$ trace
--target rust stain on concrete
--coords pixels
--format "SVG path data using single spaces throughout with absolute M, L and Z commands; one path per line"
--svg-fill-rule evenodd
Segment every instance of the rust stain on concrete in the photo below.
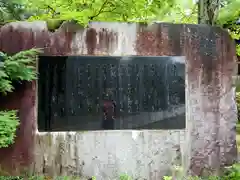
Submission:
M 139 24 L 135 33 L 130 24 L 129 29 L 111 30 L 104 27 L 95 28 L 91 27 L 87 29 L 78 29 L 71 30 L 65 27 L 53 33 L 48 31 L 44 22 L 30 24 L 22 22 L 5 25 L 0 30 L 0 51 L 12 54 L 24 50 L 32 48 L 43 48 L 44 54 L 53 56 L 58 55 L 84 55 L 105 54 L 112 55 L 113 51 L 120 55 L 131 55 L 154 56 L 168 55 L 185 56 L 187 60 L 186 65 L 187 83 L 187 95 L 191 102 L 187 101 L 190 110 L 186 113 L 190 113 L 188 121 L 198 128 L 190 129 L 192 139 L 189 140 L 192 147 L 193 156 L 189 165 L 191 173 L 196 174 L 201 173 L 202 167 L 196 167 L 197 161 L 204 162 L 212 158 L 217 154 L 223 153 L 220 164 L 226 163 L 230 164 L 236 159 L 236 142 L 234 137 L 235 132 L 232 128 L 235 122 L 234 111 L 225 108 L 226 112 L 222 112 L 223 101 L 227 101 L 229 106 L 235 104 L 229 98 L 223 99 L 219 96 L 229 93 L 232 88 L 231 84 L 233 68 L 235 67 L 235 57 L 234 47 L 227 32 L 217 28 L 205 26 L 192 25 L 160 24 L 154 24 L 150 26 Z M 30 83 L 18 89 L 13 93 L 6 97 L 1 97 L 0 104 L 0 108 L 18 109 L 21 121 L 21 125 L 17 134 L 16 143 L 10 147 L 5 149 L 0 149 L 0 163 L 7 167 L 17 166 L 22 163 L 26 165 L 30 164 L 32 160 L 32 150 L 34 142 L 35 123 L 37 122 L 34 112 L 36 105 L 34 100 L 36 91 L 34 83 Z M 121 36 L 121 32 L 131 31 L 129 37 L 135 40 L 126 44 L 129 50 L 134 46 L 135 53 L 126 50 L 118 49 L 122 42 L 128 42 Z M 207 139 L 215 141 L 221 145 L 208 144 L 201 140 L 204 131 Z M 196 143 L 204 143 L 202 149 L 194 149 Z M 231 115 L 224 120 L 221 115 L 227 113 Z M 195 117 L 192 111 L 194 108 L 199 115 Z M 219 145 L 224 150 L 219 153 Z M 198 158 L 200 153 L 203 158 L 200 161 Z M 210 129 L 203 125 L 209 123 Z M 216 136 L 211 136 L 210 133 L 216 133 Z M 203 109 L 206 104 L 209 108 Z M 208 152 L 212 148 L 214 152 Z M 211 165 L 217 168 L 218 165 Z M 103 26 L 99 22 L 98 26 Z M 129 26 L 124 25 L 124 29 Z M 203 97 L 204 93 L 208 97 Z M 111 23 L 107 26 L 111 27 Z

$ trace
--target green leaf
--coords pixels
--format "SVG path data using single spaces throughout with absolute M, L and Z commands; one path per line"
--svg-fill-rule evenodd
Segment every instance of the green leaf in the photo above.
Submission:
M 6 147 L 14 142 L 14 139 L 16 135 L 16 130 L 19 125 L 19 121 L 16 115 L 17 111 L 0 111 L 0 144 L 0 148 L 5 147 Z
M 8 76 L 4 71 L 0 69 L 0 79 L 5 78 L 9 77 Z

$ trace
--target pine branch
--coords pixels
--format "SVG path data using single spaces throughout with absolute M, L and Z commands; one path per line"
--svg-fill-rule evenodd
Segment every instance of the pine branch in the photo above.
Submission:
M 12 83 L 14 81 L 31 81 L 36 79 L 37 77 L 37 73 L 34 66 L 33 65 L 36 59 L 37 55 L 41 53 L 41 49 L 29 49 L 31 50 L 22 51 L 12 56 L 8 56 L 0 51 L 0 54 L 3 58 L 3 64 L 0 69 L 0 91 L 4 94 L 11 92 L 14 90 L 14 86 L 13 88 Z

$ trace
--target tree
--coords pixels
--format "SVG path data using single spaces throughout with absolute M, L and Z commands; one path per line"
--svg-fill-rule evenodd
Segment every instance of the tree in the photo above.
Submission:
M 228 29 L 230 34 L 234 40 L 240 40 L 240 25 L 239 21 L 240 17 L 240 8 L 239 10 L 240 4 L 240 0 L 232 0 L 226 2 L 225 6 L 222 7 L 219 12 L 219 16 L 217 20 L 217 24 L 223 27 Z M 236 45 L 236 49 L 237 55 L 239 55 L 240 57 L 240 45 L 238 44 Z
M 21 1 L 22 0 L 1 0 L 0 3 L 0 22 L 6 22 L 14 20 L 12 21 L 19 21 L 24 20 L 24 17 L 25 9 Z
M 216 21 L 217 17 L 218 19 L 218 14 L 220 7 L 220 0 L 199 0 L 197 4 L 198 4 L 198 23 L 200 24 L 204 24 L 215 25 Z
M 165 16 L 163 19 L 164 21 L 176 23 L 185 23 L 196 24 L 200 23 L 213 25 L 218 26 L 219 26 L 228 30 L 232 38 L 236 40 L 240 40 L 240 8 L 239 10 L 240 4 L 240 0 L 204 0 L 200 0 L 200 3 L 195 3 L 191 0 L 188 0 L 187 5 L 187 6 L 183 4 L 179 3 L 172 7 L 170 11 L 169 12 L 169 16 Z M 236 46 L 236 52 L 240 57 L 240 46 L 238 43 Z M 202 3 L 202 10 L 199 10 L 199 8 L 201 1 Z M 209 3 L 213 3 L 213 5 L 209 6 L 205 6 L 209 4 Z M 199 17 L 199 13 L 200 15 L 202 17 Z
M 239 8 L 240 4 L 240 0 L 199 0 L 199 8 L 198 6 L 199 12 L 199 23 L 209 24 L 211 25 L 215 25 L 228 29 L 229 33 L 233 39 L 238 40 L 240 40 L 240 23 L 238 22 L 240 17 L 240 10 Z M 240 55 L 240 46 L 238 43 L 236 46 L 236 51 L 237 55 Z
M 69 1 L 63 0 L 26 0 L 26 5 L 30 11 L 38 11 L 39 13 L 31 17 L 30 20 L 42 19 L 45 20 L 54 19 L 61 20 L 65 20 L 69 21 L 74 20 L 81 24 L 86 25 L 90 21 L 123 21 L 128 22 L 149 21 L 153 19 L 157 16 L 163 15 L 165 13 L 175 4 L 175 0 L 164 1 L 158 0 L 67 0 Z
M 181 1 L 177 1 L 175 4 L 175 5 L 168 9 L 168 14 L 167 12 L 164 16 L 160 15 L 162 16 L 157 15 L 155 20 L 158 21 L 170 22 L 175 23 L 184 23 L 193 24 L 197 24 L 198 16 L 198 8 L 197 3 L 196 3 L 192 0 L 183 0 Z

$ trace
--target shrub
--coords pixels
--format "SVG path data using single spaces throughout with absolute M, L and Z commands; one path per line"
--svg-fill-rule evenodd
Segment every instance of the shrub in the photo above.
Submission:
M 0 111 L 0 148 L 5 147 L 6 147 L 14 142 L 15 134 L 17 127 L 19 124 L 19 123 L 18 119 L 16 115 L 16 111 Z
M 35 64 L 34 64 L 36 57 L 41 51 L 36 49 L 29 49 L 31 50 L 22 51 L 12 56 L 8 56 L 8 55 L 2 52 L 0 52 L 0 57 L 2 58 L 0 62 L 0 93 L 6 94 L 13 91 L 14 89 L 12 82 L 14 81 L 18 82 L 19 81 L 31 81 L 37 78 L 37 74 L 35 68 Z
M 10 92 L 14 90 L 13 82 L 30 81 L 31 81 L 37 78 L 37 74 L 35 68 L 35 63 L 34 63 L 37 56 L 41 51 L 37 49 L 29 49 L 31 50 L 22 51 L 12 56 L 8 56 L 8 55 L 2 52 L 0 52 L 0 58 L 1 56 L 0 63 L 0 95 L 5 95 Z M 19 121 L 17 116 L 16 115 L 16 111 L 0 111 L 0 148 L 8 146 L 14 142 L 15 134 L 17 128 L 19 124 Z
M 240 180 L 240 164 L 238 163 L 232 166 L 228 167 L 226 167 L 224 171 L 223 176 L 219 177 L 221 176 L 211 176 L 203 178 L 201 177 L 186 177 L 182 178 L 182 175 L 184 174 L 180 174 L 180 176 L 179 177 L 165 176 L 164 175 L 163 180 L 176 180 L 174 179 L 179 180 L 177 179 L 183 180 L 181 179 L 188 180 Z M 184 172 L 180 172 L 182 173 Z
M 240 178 L 240 164 L 236 164 L 227 169 L 225 174 L 225 178 L 231 180 L 239 180 Z

